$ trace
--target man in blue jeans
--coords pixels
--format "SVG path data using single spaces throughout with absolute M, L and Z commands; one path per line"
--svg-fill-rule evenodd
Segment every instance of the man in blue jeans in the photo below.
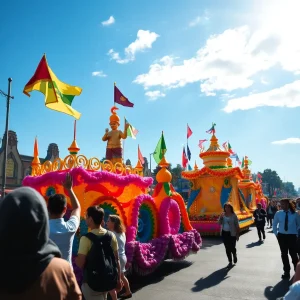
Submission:
M 54 241 L 59 248 L 62 254 L 62 258 L 66 260 L 72 265 L 72 247 L 75 233 L 78 229 L 80 222 L 80 218 L 81 208 L 78 200 L 72 188 L 73 184 L 73 181 L 70 173 L 67 173 L 63 186 L 68 193 L 70 198 L 72 209 L 71 217 L 66 223 L 63 217 L 67 210 L 67 200 L 64 194 L 57 194 L 49 196 L 48 205 L 49 219 L 50 235 L 50 239 Z

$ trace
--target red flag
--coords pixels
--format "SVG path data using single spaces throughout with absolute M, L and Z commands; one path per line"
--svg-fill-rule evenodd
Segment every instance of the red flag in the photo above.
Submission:
M 192 134 L 193 133 L 188 124 L 187 125 L 187 140 Z
M 128 98 L 123 95 L 117 87 L 118 86 L 114 85 L 114 102 L 119 104 L 123 106 L 129 107 L 133 107 L 135 105 L 129 101 Z
M 138 146 L 138 158 L 143 166 L 144 162 L 145 164 L 144 158 L 140 150 L 139 145 Z
M 186 168 L 188 163 L 188 159 L 186 155 L 185 149 L 183 146 L 182 160 L 182 164 L 183 168 Z

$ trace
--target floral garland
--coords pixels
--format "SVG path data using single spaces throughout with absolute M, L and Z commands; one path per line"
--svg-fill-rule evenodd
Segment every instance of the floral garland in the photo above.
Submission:
M 147 201 L 153 204 L 152 207 L 154 216 L 156 216 L 156 222 L 158 219 L 158 215 L 157 208 L 156 208 L 154 200 L 150 195 L 146 194 L 142 194 L 142 195 L 137 196 L 134 201 L 132 208 L 131 216 L 128 216 L 128 223 L 129 229 L 127 226 L 127 241 L 130 242 L 135 240 L 138 226 L 138 223 L 139 209 L 142 203 Z
M 218 171 L 216 170 L 211 169 L 207 167 L 203 167 L 203 168 L 197 171 L 192 172 L 188 172 L 186 171 L 182 172 L 182 177 L 186 179 L 195 179 L 205 174 L 208 174 L 212 176 L 221 177 L 238 176 L 236 177 L 244 178 L 244 176 L 242 172 L 239 167 L 232 168 L 228 170 L 222 169 Z
M 92 171 L 86 170 L 82 167 L 77 167 L 70 170 L 69 171 L 73 177 L 73 181 L 75 186 L 79 185 L 85 182 L 90 184 L 93 183 L 111 182 L 114 185 L 121 187 L 125 187 L 131 184 L 135 185 L 142 189 L 148 188 L 152 183 L 153 179 L 149 177 L 142 177 L 138 175 L 132 174 L 127 175 L 123 176 L 105 171 Z M 35 177 L 29 176 L 25 177 L 22 184 L 25 186 L 29 186 L 35 188 L 40 188 L 44 186 L 50 186 L 54 183 L 59 184 L 63 181 L 65 177 L 66 171 L 56 172 L 51 172 Z
M 177 234 L 180 228 L 180 210 L 178 205 L 177 202 L 168 197 L 162 201 L 159 212 L 160 228 L 160 233 L 161 235 L 170 234 Z M 172 215 L 172 219 L 170 219 L 170 214 Z

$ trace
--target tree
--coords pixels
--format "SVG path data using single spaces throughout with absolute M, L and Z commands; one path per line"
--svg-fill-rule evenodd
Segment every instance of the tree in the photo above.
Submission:
M 184 170 L 180 164 L 176 164 L 178 165 L 174 168 L 171 168 L 171 171 L 170 171 L 172 175 L 172 184 L 175 186 L 177 186 L 177 181 L 181 178 L 181 174 Z
M 286 197 L 297 197 L 297 195 L 298 195 L 296 190 L 295 189 L 294 184 L 291 182 L 283 182 L 283 195 L 281 196 Z
M 268 190 L 269 196 L 270 196 L 274 195 L 275 189 L 281 189 L 283 186 L 282 180 L 281 179 L 277 173 L 277 172 L 270 169 L 265 169 L 262 174 L 262 182 L 268 184 Z

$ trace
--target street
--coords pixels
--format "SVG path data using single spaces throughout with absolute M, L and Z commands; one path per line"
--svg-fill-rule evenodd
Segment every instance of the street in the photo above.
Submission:
M 255 226 L 248 232 L 242 234 L 237 244 L 238 258 L 238 264 L 229 270 L 225 269 L 228 263 L 224 247 L 220 238 L 216 237 L 204 237 L 202 247 L 198 254 L 189 256 L 185 261 L 173 262 L 175 261 L 166 261 L 151 275 L 143 277 L 129 276 L 133 293 L 133 299 L 155 299 L 159 300 L 198 299 L 207 300 L 222 299 L 226 300 L 233 299 L 268 299 L 272 300 L 279 299 L 287 292 L 291 281 L 281 280 L 281 276 L 283 272 L 279 247 L 276 238 L 269 228 L 266 231 L 266 239 L 263 244 L 259 244 Z

